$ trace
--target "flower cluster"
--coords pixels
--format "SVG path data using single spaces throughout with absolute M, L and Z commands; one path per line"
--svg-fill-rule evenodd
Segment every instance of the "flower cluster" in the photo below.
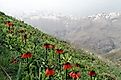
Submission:
M 31 58 L 32 57 L 32 53 L 28 52 L 23 54 L 22 53 L 21 58 Z
M 44 43 L 44 48 L 48 49 L 52 49 L 56 47 L 55 46 L 51 44 L 46 43 L 45 45 Z
M 45 72 L 45 75 L 48 76 L 52 76 L 56 73 L 55 72 L 53 69 L 49 68 L 47 68 Z
M 79 72 L 70 72 L 69 75 L 71 77 L 74 79 L 77 79 L 81 77 L 81 73 Z
M 13 23 L 9 21 L 7 21 L 6 24 L 6 26 L 11 27 L 13 26 Z

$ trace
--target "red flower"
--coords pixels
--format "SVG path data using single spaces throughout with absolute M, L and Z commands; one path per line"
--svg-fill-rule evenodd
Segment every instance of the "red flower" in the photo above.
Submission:
M 61 49 L 56 49 L 56 53 L 58 54 L 62 54 L 64 51 Z
M 13 23 L 9 21 L 7 23 L 6 21 L 6 26 L 10 27 L 13 26 Z
M 44 48 L 48 49 L 51 48 L 55 48 L 55 46 L 51 44 L 46 43 L 45 45 L 44 43 Z
M 55 48 L 55 46 L 51 44 L 48 46 L 51 48 Z
M 28 52 L 23 54 L 22 53 L 21 58 L 31 58 L 32 57 L 32 53 Z
M 47 76 L 52 76 L 56 73 L 55 72 L 53 69 L 47 68 L 45 74 Z
M 67 70 L 65 69 L 71 69 L 72 67 L 72 65 L 68 62 L 63 65 L 63 69 Z
M 89 70 L 88 75 L 92 77 L 96 76 L 96 72 L 94 71 L 90 71 Z
M 73 79 L 77 79 L 81 76 L 80 72 L 71 72 L 69 73 L 70 77 L 72 77 Z

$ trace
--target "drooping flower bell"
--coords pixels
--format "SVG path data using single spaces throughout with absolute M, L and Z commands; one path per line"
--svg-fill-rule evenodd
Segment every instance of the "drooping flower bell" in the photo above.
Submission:
M 56 48 L 55 47 L 55 45 L 50 44 L 49 48 L 50 47 L 52 49 Z
M 52 76 L 56 73 L 55 72 L 53 69 L 49 68 L 47 68 L 45 72 L 45 75 L 48 76 Z
M 72 65 L 68 62 L 64 64 L 63 67 L 64 70 L 71 69 L 72 67 Z
M 44 43 L 44 48 L 48 49 L 52 48 L 50 49 L 55 48 L 55 46 L 51 44 L 46 43 L 45 45 Z
M 58 54 L 62 54 L 64 51 L 61 49 L 56 49 L 56 53 Z
M 32 57 L 32 53 L 28 52 L 23 54 L 22 53 L 21 58 L 31 58 Z
M 77 79 L 81 77 L 81 73 L 79 72 L 70 72 L 69 75 L 71 77 L 74 79 Z
M 13 23 L 9 21 L 7 21 L 6 24 L 6 26 L 11 27 L 13 26 Z
M 90 77 L 95 77 L 96 76 L 96 72 L 92 70 L 93 71 L 89 71 L 88 74 Z

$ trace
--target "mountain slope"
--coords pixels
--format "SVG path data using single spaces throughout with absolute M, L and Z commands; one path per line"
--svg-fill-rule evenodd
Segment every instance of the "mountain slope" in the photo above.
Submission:
M 84 17 L 79 17 L 67 16 L 55 14 L 56 15 L 48 14 L 44 13 L 44 15 L 38 14 L 36 14 L 36 12 L 24 18 L 23 16 L 22 19 L 29 23 L 33 25 L 38 26 L 38 29 L 42 28 L 41 29 L 44 31 L 61 39 L 69 42 L 77 48 L 84 48 L 90 51 L 101 55 L 102 56 L 107 56 L 112 59 L 111 60 L 116 62 L 119 61 L 120 63 L 120 58 L 121 58 L 117 51 L 121 49 L 121 35 L 120 37 L 121 31 L 121 14 L 120 12 L 104 13 L 97 14 L 92 16 Z M 112 58 L 110 55 L 112 55 L 114 56 Z M 115 52 L 116 55 L 113 55 Z
M 68 74 L 71 72 L 80 72 L 81 74 L 81 78 L 80 76 L 79 80 L 90 80 L 90 76 L 88 74 L 89 71 L 95 71 L 97 75 L 94 78 L 97 80 L 119 80 L 121 79 L 120 72 L 121 74 L 121 69 L 116 66 L 110 62 L 107 62 L 107 63 L 103 61 L 97 57 L 83 50 L 76 50 L 70 46 L 70 44 L 64 41 L 59 40 L 42 32 L 37 29 L 36 29 L 30 25 L 27 24 L 22 21 L 16 19 L 10 16 L 5 15 L 4 13 L 0 12 L 0 80 L 26 80 L 37 80 L 41 79 L 44 80 L 48 80 L 48 78 L 51 78 L 55 80 L 66 80 L 66 78 L 68 78 L 67 80 L 73 80 Z M 46 67 L 47 68 L 51 68 L 56 71 L 55 72 L 54 76 L 48 77 L 45 74 Z M 64 63 L 66 63 L 69 62 L 72 67 L 72 68 L 68 70 L 67 75 L 67 77 L 64 75 L 66 75 L 65 70 L 62 69 Z M 45 44 L 48 45 L 45 43 L 52 44 L 51 47 L 52 49 L 45 49 Z M 59 49 L 63 50 L 58 52 L 63 53 L 59 55 L 61 56 L 60 57 L 54 51 L 58 49 Z M 52 48 L 52 46 L 53 44 L 55 47 Z M 74 65 L 78 63 L 78 66 L 76 65 L 77 66 Z M 28 54 L 25 56 L 26 52 Z M 47 46 L 46 46 L 47 48 L 49 47 Z M 25 57 L 29 56 L 28 57 L 28 58 Z
M 38 26 L 38 28 L 43 28 L 41 29 L 48 33 L 52 33 L 51 34 L 63 39 L 64 40 L 69 40 L 70 42 L 75 44 L 75 46 L 80 47 L 86 48 L 97 53 L 105 54 L 110 52 L 111 51 L 115 49 L 120 49 L 121 47 L 121 36 L 120 38 L 121 30 L 121 22 L 120 24 L 121 18 L 121 13 L 117 12 L 114 12 L 110 13 L 102 13 L 91 16 L 86 17 L 82 17 L 64 16 L 60 15 L 56 14 L 56 15 L 47 14 L 42 16 L 39 14 L 34 13 L 24 18 L 23 16 L 23 20 L 25 20 L 27 22 L 32 24 L 33 25 Z M 55 17 L 54 19 L 52 18 Z

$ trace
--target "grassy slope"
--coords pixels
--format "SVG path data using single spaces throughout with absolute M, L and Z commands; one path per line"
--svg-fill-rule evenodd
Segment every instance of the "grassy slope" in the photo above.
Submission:
M 93 55 L 88 54 L 84 51 L 80 50 L 75 50 L 67 43 L 63 41 L 61 41 L 46 34 L 19 20 L 16 20 L 16 19 L 9 16 L 7 16 L 0 12 L 0 66 L 4 67 L 5 71 L 13 78 L 11 79 L 15 79 L 17 73 L 18 67 L 19 64 L 11 64 L 10 61 L 12 57 L 15 57 L 21 54 L 22 53 L 26 53 L 24 52 L 29 51 L 33 53 L 36 53 L 35 58 L 39 58 L 39 57 L 43 56 L 44 51 L 43 46 L 43 44 L 47 42 L 52 44 L 56 45 L 56 48 L 62 48 L 67 56 L 72 57 L 71 60 L 68 60 L 72 63 L 79 63 L 81 66 L 82 76 L 81 80 L 88 80 L 89 78 L 87 75 L 89 68 L 93 67 L 93 68 L 96 72 L 98 74 L 97 77 L 98 79 L 96 80 L 112 80 L 111 77 L 112 77 L 116 78 L 113 80 L 121 80 L 121 75 L 120 77 L 121 69 L 119 68 L 118 68 L 112 64 L 109 65 L 99 59 Z M 14 33 L 9 33 L 8 30 L 7 26 L 5 24 L 6 21 L 12 21 L 14 24 Z M 19 33 L 19 29 L 20 30 L 22 29 L 26 30 L 27 38 L 28 38 L 27 41 L 26 46 L 25 44 L 22 40 L 21 35 L 23 35 Z M 3 72 L 1 68 L 0 69 L 0 80 L 6 80 L 8 79 L 4 72 Z M 36 41 L 37 45 L 36 49 L 34 49 L 34 44 Z

